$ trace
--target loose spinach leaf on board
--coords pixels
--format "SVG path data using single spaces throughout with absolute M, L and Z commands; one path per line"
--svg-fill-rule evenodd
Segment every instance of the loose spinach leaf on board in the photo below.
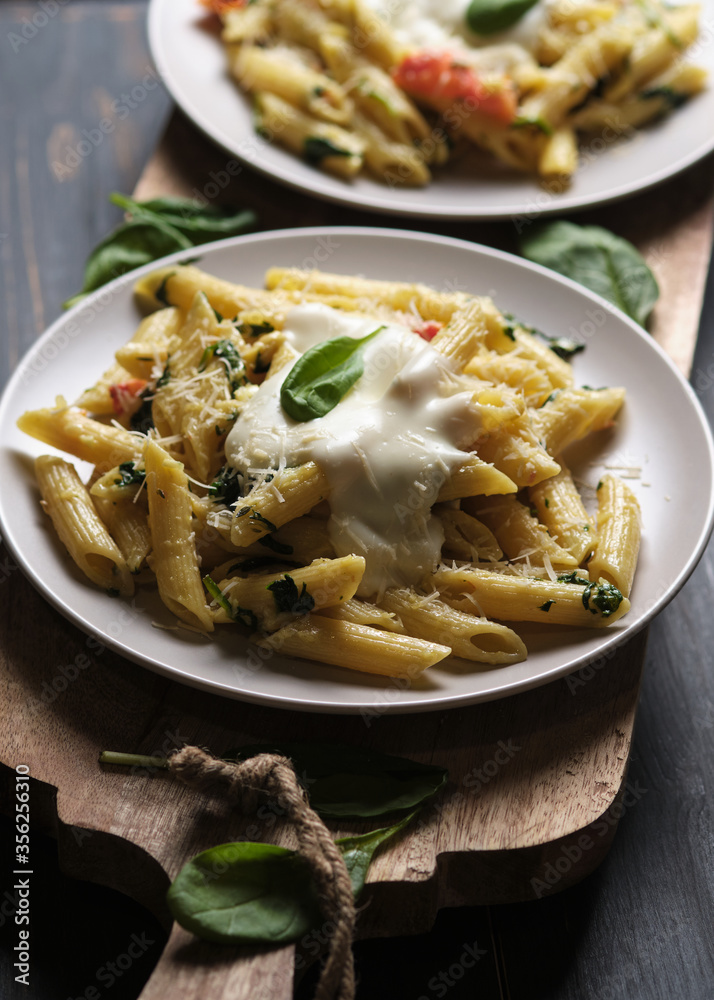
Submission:
M 188 248 L 193 245 L 182 233 L 165 223 L 149 222 L 136 220 L 120 226 L 94 249 L 86 262 L 84 280 L 81 292 L 64 303 L 65 309 L 74 305 L 88 294 L 121 275 L 176 251 Z
M 226 944 L 257 943 L 283 944 L 297 940 L 320 923 L 321 917 L 317 893 L 312 881 L 310 869 L 302 857 L 284 848 L 260 843 L 240 842 L 216 846 L 194 857 L 183 867 L 169 889 L 167 899 L 170 911 L 180 925 L 203 939 Z
M 169 889 L 167 899 L 170 911 L 180 925 L 205 940 L 227 944 L 267 943 L 284 944 L 297 940 L 321 923 L 318 895 L 308 865 L 299 854 L 277 846 L 248 842 L 238 842 L 220 845 L 203 852 L 192 859 L 183 867 Z M 359 897 L 364 887 L 369 866 L 377 849 L 403 829 L 413 819 L 414 811 L 394 825 L 336 841 L 349 873 L 355 900 Z
M 128 196 L 114 192 L 110 197 L 111 202 L 122 208 L 134 218 L 168 223 L 188 237 L 193 245 L 199 245 L 206 242 L 242 233 L 256 222 L 256 216 L 253 211 L 211 205 L 196 199 L 165 197 L 140 202 Z
M 278 742 L 249 745 L 227 751 L 222 757 L 229 760 L 243 760 L 261 753 L 270 752 L 285 756 L 292 760 L 297 774 L 307 788 L 311 806 L 322 816 L 340 818 L 368 818 L 400 810 L 413 809 L 440 790 L 447 780 L 447 771 L 443 768 L 369 750 L 339 744 Z
M 302 422 L 323 416 L 332 410 L 359 378 L 364 371 L 363 347 L 385 327 L 381 326 L 364 337 L 359 339 L 346 336 L 334 338 L 314 346 L 301 356 L 293 366 L 282 385 L 280 398 L 282 407 L 294 420 Z
M 252 211 L 215 207 L 194 199 L 162 198 L 141 202 L 124 195 L 116 193 L 109 197 L 113 203 L 125 209 L 131 216 L 130 220 L 119 226 L 92 251 L 85 266 L 84 282 L 81 292 L 64 303 L 65 309 L 73 306 L 86 295 L 122 274 L 174 252 L 201 244 L 207 241 L 240 234 L 255 223 L 256 217 Z
M 488 35 L 507 29 L 518 22 L 539 0 L 472 0 L 466 12 L 466 19 L 468 27 L 477 34 Z
M 659 290 L 656 280 L 641 255 L 632 244 L 599 226 L 580 226 L 564 221 L 556 221 L 539 227 L 522 238 L 520 251 L 528 259 L 552 269 L 576 281 L 599 294 L 644 326 L 659 296 Z
M 395 825 L 355 836 L 338 839 L 336 843 L 341 852 L 350 876 L 354 898 L 358 899 L 365 884 L 367 874 L 372 858 L 379 847 L 398 833 L 411 821 L 416 814 L 415 810 Z

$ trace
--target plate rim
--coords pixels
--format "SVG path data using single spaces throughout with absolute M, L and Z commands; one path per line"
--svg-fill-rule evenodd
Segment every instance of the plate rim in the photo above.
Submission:
M 585 667 L 633 638 L 677 595 L 699 562 L 714 528 L 714 435 L 694 390 L 665 351 L 646 331 L 614 305 L 578 283 L 544 267 L 506 252 L 455 237 L 383 227 L 353 226 L 315 226 L 266 231 L 207 243 L 198 248 L 202 255 L 257 243 L 328 236 L 407 240 L 436 245 L 446 245 L 477 256 L 482 255 L 542 276 L 573 291 L 604 309 L 626 324 L 639 339 L 658 355 L 684 390 L 706 443 L 710 474 L 706 516 L 696 544 L 677 576 L 664 593 L 648 607 L 639 620 L 609 633 L 592 653 L 586 653 L 539 675 L 509 682 L 508 686 L 470 694 L 439 694 L 427 699 L 398 701 L 378 701 L 382 688 L 376 688 L 361 702 L 339 703 L 327 701 L 314 702 L 306 698 L 243 691 L 218 681 L 211 681 L 187 672 L 184 668 L 167 667 L 138 650 L 131 649 L 93 624 L 87 617 L 45 586 L 39 574 L 26 559 L 5 519 L 5 498 L 0 495 L 0 528 L 3 540 L 25 575 L 42 597 L 72 623 L 122 656 L 176 682 L 239 700 L 279 709 L 332 714 L 358 714 L 372 710 L 378 704 L 380 714 L 407 714 L 451 709 L 507 697 L 542 686 Z M 133 285 L 137 279 L 157 269 L 195 256 L 197 247 L 176 252 L 115 279 L 57 318 L 23 355 L 0 395 L 0 429 L 4 426 L 26 369 L 33 359 L 56 334 L 107 295 L 113 297 Z M 2 452 L 10 449 L 0 445 Z
M 207 120 L 194 104 L 190 93 L 186 91 L 170 69 L 170 60 L 165 57 L 164 34 L 161 29 L 163 13 L 171 9 L 172 0 L 149 0 L 147 31 L 151 55 L 163 83 L 173 100 L 199 131 L 225 152 L 233 156 L 250 169 L 289 188 L 330 203 L 360 210 L 370 210 L 389 217 L 475 221 L 509 220 L 521 216 L 529 217 L 535 212 L 538 218 L 557 216 L 567 212 L 589 210 L 621 201 L 657 187 L 699 162 L 714 151 L 714 130 L 693 150 L 669 165 L 654 172 L 643 182 L 639 178 L 603 193 L 594 193 L 588 196 L 560 195 L 555 205 L 541 204 L 539 197 L 544 191 L 535 178 L 531 202 L 506 209 L 482 205 L 474 210 L 460 205 L 423 207 L 415 202 L 404 208 L 389 201 L 387 187 L 384 195 L 366 193 L 346 187 L 344 194 L 312 185 L 281 165 L 268 167 L 243 155 L 218 124 Z M 420 192 L 429 190 L 429 186 L 415 190 Z M 318 182 L 321 174 L 315 171 Z M 714 86 L 714 76 L 709 86 Z

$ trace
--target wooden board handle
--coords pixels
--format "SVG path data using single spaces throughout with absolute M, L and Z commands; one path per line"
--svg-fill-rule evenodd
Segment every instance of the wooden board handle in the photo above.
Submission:
M 174 924 L 169 940 L 151 976 L 140 995 L 141 1000 L 204 1000 L 291 1000 L 293 993 L 294 963 L 294 946 L 261 950 L 234 948 L 197 941 L 191 934 Z

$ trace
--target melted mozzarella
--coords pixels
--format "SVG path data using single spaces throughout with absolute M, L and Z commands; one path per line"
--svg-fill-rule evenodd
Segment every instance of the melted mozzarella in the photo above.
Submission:
M 408 47 L 432 49 L 450 48 L 462 53 L 483 47 L 498 47 L 515 43 L 529 51 L 533 51 L 540 29 L 546 24 L 547 12 L 545 0 L 541 0 L 510 29 L 490 36 L 479 36 L 470 31 L 466 22 L 466 13 L 470 0 L 401 0 L 385 8 L 383 0 L 367 0 L 368 4 L 388 21 L 398 41 Z
M 471 391 L 463 391 L 445 359 L 405 326 L 386 326 L 364 347 L 364 372 L 338 405 L 325 416 L 304 422 L 293 421 L 280 406 L 280 392 L 288 367 L 266 380 L 247 405 L 226 440 L 226 461 L 245 474 L 315 461 L 328 478 L 331 515 L 327 529 L 337 555 L 358 554 L 366 559 L 366 571 L 357 595 L 370 598 L 390 586 L 414 585 L 437 565 L 444 538 L 440 524 L 430 511 L 444 482 L 469 456 L 465 450 L 479 434 L 481 424 Z M 322 305 L 297 306 L 288 314 L 285 330 L 288 340 L 301 351 L 329 336 L 364 337 L 379 325 L 369 318 L 341 313 Z

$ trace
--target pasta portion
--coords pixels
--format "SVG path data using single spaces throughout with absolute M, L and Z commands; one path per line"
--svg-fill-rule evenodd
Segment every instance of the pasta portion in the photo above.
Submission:
M 445 294 L 424 286 L 273 267 L 266 277 L 267 290 L 230 284 L 187 264 L 147 275 L 136 286 L 137 299 L 152 311 L 117 353 L 115 361 L 75 403 L 25 413 L 18 426 L 36 438 L 94 466 L 86 486 L 68 461 L 48 455 L 36 460 L 42 502 L 71 557 L 92 582 L 113 594 L 130 595 L 136 586 L 155 585 L 164 604 L 186 627 L 205 633 L 232 626 L 266 649 L 370 673 L 412 679 L 452 655 L 480 670 L 524 660 L 527 647 L 512 625 L 536 621 L 548 626 L 608 626 L 627 612 L 640 539 L 639 509 L 632 490 L 614 476 L 606 475 L 597 489 L 598 511 L 589 513 L 561 452 L 611 425 L 624 401 L 623 388 L 577 388 L 570 364 L 551 349 L 549 339 L 499 311 L 490 299 L 461 292 Z
M 509 168 L 535 174 L 564 186 L 578 168 L 580 142 L 596 138 L 603 146 L 667 114 L 704 88 L 707 73 L 682 58 L 698 36 L 699 5 L 690 3 L 674 7 L 659 0 L 542 0 L 527 18 L 528 26 L 500 32 L 469 19 L 468 2 L 440 6 L 424 0 L 386 6 L 374 0 L 201 0 L 220 16 L 230 74 L 253 101 L 258 132 L 315 166 L 349 181 L 364 170 L 391 186 L 428 184 L 432 172 L 469 144 L 481 148 Z

